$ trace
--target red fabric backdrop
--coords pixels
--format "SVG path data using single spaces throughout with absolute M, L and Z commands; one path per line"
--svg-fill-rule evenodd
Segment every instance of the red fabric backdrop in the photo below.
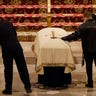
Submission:
M 43 28 L 47 27 L 47 9 L 47 0 L 0 0 L 0 19 L 3 20 L 11 21 L 14 25 L 17 31 L 21 31 L 30 32 L 37 31 Z M 68 31 L 71 31 L 76 29 L 83 21 L 83 13 L 87 10 L 89 10 L 94 13 L 96 12 L 96 6 L 95 8 L 96 0 L 51 0 L 51 23 L 53 27 L 58 27 L 63 28 Z

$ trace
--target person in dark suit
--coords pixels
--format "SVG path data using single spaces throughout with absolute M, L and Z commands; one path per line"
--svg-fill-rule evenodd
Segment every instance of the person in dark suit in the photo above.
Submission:
M 30 81 L 29 75 L 26 64 L 23 52 L 23 50 L 18 40 L 17 35 L 17 34 L 14 27 L 12 23 L 7 21 L 0 21 L 0 43 L 2 52 L 2 56 L 4 65 L 4 70 L 5 84 L 5 88 L 2 93 L 5 94 L 12 94 L 12 89 L 13 73 L 13 59 L 15 60 L 18 71 L 20 75 L 20 77 L 22 81 L 24 84 L 25 89 L 27 93 L 33 92 L 32 91 Z
M 61 38 L 62 40 L 72 42 L 70 41 L 74 41 L 80 39 L 81 39 L 83 52 L 85 61 L 86 62 L 86 66 L 87 80 L 87 84 L 84 86 L 91 88 L 93 88 L 93 83 L 92 68 L 92 64 L 94 59 L 95 63 L 96 66 L 96 23 L 95 16 L 96 18 L 95 14 L 94 17 L 91 12 L 87 11 L 84 13 L 84 23 L 80 25 L 78 29 L 76 31 L 69 35 Z

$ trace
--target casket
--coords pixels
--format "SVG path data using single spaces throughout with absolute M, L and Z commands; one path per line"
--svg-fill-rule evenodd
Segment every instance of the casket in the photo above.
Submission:
M 71 49 L 68 42 L 64 41 L 60 39 L 63 36 L 65 36 L 69 34 L 64 30 L 60 28 L 45 28 L 41 30 L 37 33 L 37 34 L 34 45 L 34 50 L 33 50 L 36 55 L 37 60 L 36 67 L 36 71 L 38 75 L 38 82 L 48 86 L 54 87 L 58 86 L 62 86 L 66 84 L 71 84 L 71 73 L 74 69 L 75 71 L 75 65 Z
M 75 65 L 71 49 L 67 41 L 64 41 L 60 39 L 63 36 L 69 35 L 68 34 L 64 29 L 58 28 L 45 28 L 43 29 L 38 32 L 37 33 L 37 34 L 35 41 L 34 48 L 34 53 L 35 53 L 37 58 L 36 71 L 39 74 L 44 74 L 44 72 L 43 67 L 45 66 L 49 66 L 53 67 L 52 66 L 56 67 L 57 66 L 61 66 L 65 67 L 65 69 L 64 73 L 68 73 L 73 71 L 75 69 Z M 51 37 L 54 36 L 53 38 Z

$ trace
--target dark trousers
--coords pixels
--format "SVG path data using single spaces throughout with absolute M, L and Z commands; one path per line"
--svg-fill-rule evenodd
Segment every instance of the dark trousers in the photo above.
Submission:
M 86 70 L 87 76 L 87 80 L 89 84 L 93 83 L 93 74 L 92 76 L 93 72 L 93 66 L 92 68 L 93 64 L 92 65 L 94 59 L 94 61 L 96 66 L 96 52 L 92 53 L 94 52 L 91 53 L 90 51 L 89 53 L 85 53 L 84 56 L 86 64 Z
M 12 90 L 12 86 L 13 76 L 13 58 L 15 60 L 18 71 L 21 79 L 24 84 L 24 87 L 27 88 L 27 87 L 30 88 L 31 86 L 30 82 L 29 75 L 26 64 L 25 59 L 23 53 L 23 51 L 22 50 L 18 48 L 16 50 L 14 47 L 14 50 L 9 50 L 11 51 L 5 50 L 3 50 L 2 54 L 4 66 L 5 70 L 4 68 L 5 83 L 5 88 Z

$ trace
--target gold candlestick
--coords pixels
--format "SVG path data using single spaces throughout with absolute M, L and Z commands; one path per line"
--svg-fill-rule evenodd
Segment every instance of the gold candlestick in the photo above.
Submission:
M 47 26 L 50 27 L 51 27 L 51 14 L 49 12 L 47 15 Z
M 51 13 L 50 15 L 51 11 L 51 0 L 47 0 L 47 14 L 48 12 L 47 17 L 47 26 L 50 27 L 51 27 Z
M 51 11 L 51 0 L 47 0 L 47 12 L 50 13 Z

